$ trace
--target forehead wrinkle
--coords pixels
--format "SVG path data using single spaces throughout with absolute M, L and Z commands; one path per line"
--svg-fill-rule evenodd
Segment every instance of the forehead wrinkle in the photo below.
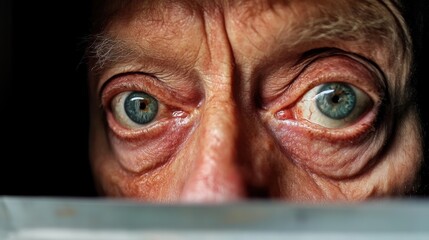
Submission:
M 163 24 L 166 15 L 171 23 L 172 17 L 180 16 L 180 17 L 193 15 L 192 13 L 195 9 L 197 3 L 191 0 L 183 0 L 179 1 L 175 0 L 108 0 L 110 1 L 102 0 L 93 0 L 92 25 L 92 32 L 97 33 L 105 31 L 111 24 L 117 21 L 133 21 L 136 14 L 142 14 L 143 12 L 145 22 L 150 23 L 158 23 Z M 176 14 L 169 14 L 174 11 Z M 179 18 L 177 18 L 179 23 Z
M 119 12 L 120 9 L 135 12 L 144 11 L 144 19 L 140 22 L 145 23 L 152 28 L 154 23 L 158 23 L 160 28 L 171 23 L 174 19 L 174 23 L 187 22 L 183 18 L 193 16 L 197 9 L 205 8 L 210 9 L 210 6 L 220 6 L 238 9 L 237 12 L 243 23 L 247 22 L 248 25 L 252 25 L 255 19 L 261 20 L 260 16 L 262 12 L 271 11 L 277 13 L 276 7 L 280 5 L 289 6 L 300 2 L 313 5 L 312 10 L 300 9 L 295 11 L 290 7 L 292 14 L 299 16 L 305 15 L 307 20 L 304 25 L 296 25 L 289 26 L 285 21 L 285 28 L 293 27 L 293 34 L 299 37 L 294 40 L 298 42 L 313 41 L 319 39 L 323 39 L 338 38 L 344 40 L 350 40 L 365 39 L 364 35 L 372 34 L 371 35 L 390 39 L 387 26 L 391 26 L 387 14 L 379 14 L 384 11 L 380 7 L 379 1 L 373 0 L 362 0 L 358 1 L 352 0 L 328 1 L 324 0 L 316 1 L 303 0 L 299 1 L 293 0 L 258 0 L 254 1 L 238 0 L 213 0 L 209 1 L 205 0 L 196 1 L 190 0 L 156 0 L 152 1 L 140 0 L 122 0 L 117 4 L 104 4 L 115 6 L 116 11 L 110 10 L 110 12 Z M 120 14 L 127 18 L 132 18 L 132 14 Z M 270 25 L 269 20 L 264 25 Z M 113 2 L 118 2 L 115 0 L 110 0 Z

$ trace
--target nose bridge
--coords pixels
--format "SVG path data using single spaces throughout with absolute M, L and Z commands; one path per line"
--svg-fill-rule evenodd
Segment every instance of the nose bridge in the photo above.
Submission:
M 193 167 L 190 171 L 190 175 L 185 184 L 182 193 L 182 200 L 196 202 L 219 202 L 236 200 L 244 196 L 244 190 L 243 181 L 238 166 L 237 155 L 237 143 L 239 132 L 239 126 L 236 106 L 233 100 L 219 95 L 219 97 L 214 96 L 209 99 L 201 111 L 201 116 L 200 123 L 194 134 L 192 155 Z
M 183 186 L 181 197 L 183 201 L 202 202 L 221 202 L 241 199 L 245 193 L 244 186 L 238 163 L 238 150 L 237 146 L 240 134 L 239 113 L 234 96 L 234 88 L 240 80 L 234 78 L 234 58 L 226 31 L 223 13 L 220 9 L 211 15 L 204 15 L 204 27 L 207 39 L 200 50 L 200 57 L 197 64 L 205 90 L 205 99 L 198 111 L 199 118 L 198 125 L 192 135 L 191 139 L 190 148 L 186 154 L 192 163 L 188 165 L 188 175 Z

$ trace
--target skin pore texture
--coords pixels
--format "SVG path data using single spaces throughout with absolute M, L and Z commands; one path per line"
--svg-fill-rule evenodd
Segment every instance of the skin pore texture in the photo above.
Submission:
M 412 47 L 408 31 L 394 1 L 356 0 L 222 1 L 172 1 L 106 1 L 105 6 L 95 4 L 97 11 L 93 41 L 88 49 L 91 122 L 90 129 L 90 155 L 98 189 L 102 196 L 121 197 L 153 202 L 224 202 L 266 198 L 298 202 L 360 201 L 367 199 L 404 196 L 415 191 L 419 183 L 417 176 L 422 160 L 422 142 L 420 124 L 411 94 L 412 90 L 409 83 Z M 141 123 L 134 121 L 132 117 L 141 114 L 150 120 Z M 134 92 L 144 100 L 129 97 Z M 135 106 L 137 113 L 128 111 Z M 325 98 L 318 97 L 333 92 Z

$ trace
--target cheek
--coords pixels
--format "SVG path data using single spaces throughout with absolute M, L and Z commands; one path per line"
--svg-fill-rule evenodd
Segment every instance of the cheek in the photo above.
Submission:
M 109 133 L 110 137 L 105 139 L 106 133 L 102 131 L 97 134 L 92 134 L 91 141 L 92 145 L 97 147 L 91 148 L 91 155 L 93 171 L 100 194 L 112 197 L 124 197 L 147 201 L 160 202 L 170 202 L 175 200 L 179 194 L 180 186 L 180 182 L 176 180 L 178 174 L 177 157 L 176 152 L 180 150 L 182 142 L 186 137 L 189 126 L 179 128 L 173 128 L 157 138 L 140 139 L 132 143 L 125 141 L 113 136 Z
M 177 181 L 174 181 L 173 169 L 168 166 L 141 175 L 133 174 L 124 170 L 115 159 L 110 157 L 110 159 L 106 158 L 97 165 L 96 170 L 99 190 L 104 196 L 113 197 L 124 197 L 147 202 L 169 202 L 176 201 L 178 195 L 179 195 L 178 191 L 179 187 Z
M 374 167 L 369 178 L 372 184 L 377 186 L 377 194 L 381 195 L 384 193 L 398 194 L 411 193 L 417 190 L 416 188 L 419 178 L 419 173 L 423 160 L 422 138 L 419 122 L 416 118 L 415 112 L 410 111 L 405 113 L 399 124 L 394 130 L 392 136 L 389 137 L 389 141 L 380 157 L 378 166 Z

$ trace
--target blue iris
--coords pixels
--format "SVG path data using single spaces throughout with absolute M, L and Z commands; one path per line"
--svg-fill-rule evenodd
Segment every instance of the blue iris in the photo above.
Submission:
M 322 86 L 319 91 L 316 98 L 316 104 L 321 113 L 325 114 L 324 115 L 333 119 L 340 120 L 346 118 L 354 109 L 356 105 L 356 95 L 354 91 L 351 87 L 346 84 L 342 83 L 329 83 Z
M 143 92 L 131 92 L 127 97 L 124 102 L 124 108 L 127 115 L 131 120 L 138 124 L 146 124 L 152 121 L 156 117 L 158 110 L 158 101 L 151 96 Z

